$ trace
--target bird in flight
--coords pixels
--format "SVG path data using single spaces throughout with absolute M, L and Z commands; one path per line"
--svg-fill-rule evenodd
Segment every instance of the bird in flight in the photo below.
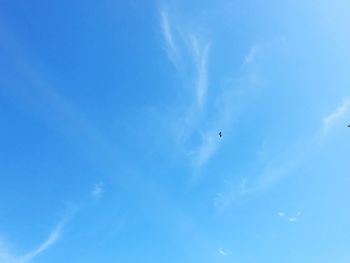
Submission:
M 222 134 L 220 130 L 219 135 L 221 138 L 222 136 Z M 350 126 L 349 124 L 348 128 Z

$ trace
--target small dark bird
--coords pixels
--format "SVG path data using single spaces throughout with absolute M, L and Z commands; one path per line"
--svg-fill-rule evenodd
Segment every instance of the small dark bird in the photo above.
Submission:
M 349 127 L 350 129 L 350 124 L 346 127 Z
M 221 138 L 222 136 L 222 134 L 220 130 L 219 135 Z M 349 124 L 348 128 L 350 126 Z

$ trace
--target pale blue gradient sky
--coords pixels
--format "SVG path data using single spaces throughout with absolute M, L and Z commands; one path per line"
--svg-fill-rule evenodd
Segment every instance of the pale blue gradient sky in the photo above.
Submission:
M 266 262 L 273 263 L 346 263 L 350 261 L 350 175 L 349 171 L 350 131 L 346 126 L 350 123 L 350 3 L 344 0 L 296 1 L 230 1 L 226 0 L 184 1 L 61 1 L 57 2 L 4 0 L 0 4 L 0 263 L 14 263 L 171 262 L 236 263 Z

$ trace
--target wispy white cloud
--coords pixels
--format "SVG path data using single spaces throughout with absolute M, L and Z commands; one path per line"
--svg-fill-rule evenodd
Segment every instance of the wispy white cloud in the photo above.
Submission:
M 250 174 L 248 178 L 252 178 L 249 182 L 245 181 L 238 182 L 235 180 L 225 182 L 223 190 L 218 193 L 214 199 L 214 205 L 216 209 L 221 210 L 228 207 L 237 199 L 245 195 L 249 195 L 261 193 L 268 189 L 293 172 L 296 168 L 306 161 L 311 154 L 315 151 L 315 138 L 318 138 L 318 131 L 310 138 L 312 138 L 311 142 L 295 145 L 293 150 L 286 151 L 285 158 L 266 166 L 259 175 Z M 341 104 L 332 112 L 323 118 L 323 131 L 327 131 L 339 121 L 343 119 L 350 110 L 350 98 L 345 98 Z M 290 222 L 295 222 L 301 215 L 301 211 L 294 215 L 287 217 L 284 212 L 279 212 L 278 217 L 285 217 Z M 241 189 L 244 182 L 244 194 Z
M 225 189 L 219 193 L 218 193 L 214 199 L 214 206 L 217 210 L 222 211 L 224 210 L 232 204 L 236 199 L 245 195 L 249 193 L 248 178 L 244 177 L 245 178 L 241 179 L 238 183 L 227 180 L 225 182 Z
M 297 221 L 297 217 L 291 217 L 287 219 L 289 220 L 288 221 L 292 223 L 296 221 Z
M 309 152 L 304 148 L 304 152 L 293 159 L 283 162 L 268 165 L 263 169 L 261 173 L 256 175 L 252 173 L 243 177 L 240 181 L 237 181 L 236 176 L 233 176 L 229 179 L 225 181 L 223 185 L 223 189 L 218 193 L 214 199 L 214 206 L 218 211 L 223 210 L 231 206 L 234 202 L 243 197 L 249 195 L 255 195 L 260 194 L 264 192 L 276 184 L 282 179 L 288 176 L 304 161 L 305 157 Z M 281 212 L 277 215 L 284 216 L 283 212 Z M 289 153 L 287 156 L 291 155 L 293 153 Z
M 275 53 L 278 49 L 280 51 L 284 50 L 280 48 L 286 48 L 288 42 L 285 37 L 281 36 L 277 36 L 267 41 L 256 43 L 252 45 L 247 53 L 244 57 L 243 63 L 244 65 L 248 65 L 254 63 L 258 58 L 258 56 L 262 55 L 272 49 L 273 49 Z
M 300 211 L 298 212 L 294 215 L 292 215 L 287 217 L 286 213 L 282 212 L 279 212 L 278 215 L 280 218 L 283 218 L 289 222 L 289 223 L 293 223 L 297 221 L 301 215 L 302 214 Z
M 163 37 L 165 41 L 166 45 L 166 50 L 170 59 L 175 66 L 178 67 L 178 55 L 179 57 L 177 45 L 175 44 L 175 40 L 173 35 L 173 31 L 170 23 L 169 16 L 167 9 L 164 9 L 160 11 L 161 26 Z
M 161 24 L 164 36 L 165 39 L 167 43 L 171 49 L 172 50 L 176 50 L 176 47 L 173 38 L 169 22 L 169 20 L 167 12 L 164 10 L 162 10 L 161 13 Z
M 195 84 L 194 94 L 195 98 L 194 102 L 190 107 L 190 111 L 187 116 L 193 116 L 197 120 L 205 111 L 207 99 L 208 87 L 208 60 L 210 48 L 210 44 L 201 44 L 197 37 L 190 35 L 192 50 L 196 69 Z M 218 131 L 211 131 L 206 128 L 207 131 L 203 132 L 201 131 L 202 135 L 200 144 L 196 148 L 191 150 L 195 166 L 198 171 L 209 161 L 216 151 L 218 147 Z M 202 130 L 202 122 L 199 122 L 199 125 L 193 130 L 195 131 Z M 194 123 L 199 121 L 194 119 Z
M 231 251 L 224 250 L 223 248 L 219 248 L 218 253 L 222 256 L 227 256 L 231 254 Z
M 196 103 L 197 107 L 192 107 L 191 117 L 194 115 L 193 111 L 197 110 L 201 113 L 205 113 L 203 117 L 210 120 L 210 125 L 206 124 L 209 131 L 216 130 L 214 134 L 214 139 L 203 136 L 201 145 L 196 150 L 195 162 L 198 167 L 204 166 L 219 149 L 220 144 L 213 144 L 212 141 L 217 142 L 216 137 L 217 129 L 224 130 L 227 134 L 234 124 L 238 111 L 238 102 L 237 87 L 241 85 L 243 81 L 246 87 L 246 82 L 255 83 L 252 85 L 261 85 L 261 80 L 253 75 L 249 76 L 248 80 L 242 77 L 234 80 L 236 81 L 223 86 L 218 92 L 212 92 L 213 96 L 209 97 L 208 93 L 210 85 L 209 76 L 210 55 L 211 45 L 210 41 L 200 41 L 199 38 L 192 34 L 190 37 L 190 41 L 197 71 L 195 86 L 196 94 Z M 257 55 L 265 49 L 269 49 L 277 47 L 284 47 L 286 40 L 281 37 L 277 37 L 268 42 L 254 45 L 246 56 L 244 60 L 243 64 L 253 63 Z M 280 177 L 279 175 L 275 175 L 280 171 L 269 171 L 269 175 L 260 181 L 267 180 L 271 182 L 261 182 L 260 186 L 254 187 L 254 191 L 261 187 L 262 189 L 262 184 L 268 184 Z M 212 110 L 214 109 L 216 114 L 214 114 L 209 117 L 206 111 L 210 108 Z M 239 189 L 240 192 L 249 192 L 253 189 L 248 189 L 246 180 L 244 190 Z M 218 102 L 218 108 L 212 108 L 214 102 Z
M 22 263 L 29 262 L 35 257 L 45 251 L 50 247 L 53 245 L 60 239 L 64 225 L 66 220 L 64 220 L 58 224 L 53 230 L 50 234 L 48 238 L 34 250 L 28 253 L 24 256 L 20 258 L 20 262 Z
M 200 45 L 198 40 L 195 36 L 191 36 L 192 49 L 194 54 L 195 59 L 197 72 L 196 83 L 196 101 L 199 108 L 203 107 L 206 100 L 206 98 L 208 87 L 208 60 L 210 48 L 210 44 L 208 44 Z
M 104 187 L 103 183 L 99 182 L 101 183 L 98 183 L 94 184 L 93 189 L 91 193 L 91 194 L 94 199 L 99 199 L 103 193 L 104 191 Z
M 245 183 L 245 190 L 243 195 L 239 185 L 243 184 L 234 179 L 225 181 L 223 188 L 214 198 L 214 207 L 219 210 L 226 208 L 233 204 L 235 200 L 241 198 L 245 195 L 250 195 L 262 193 L 276 184 L 282 179 L 292 174 L 295 169 L 305 162 L 316 150 L 315 146 L 318 144 L 319 136 L 319 130 L 317 130 L 309 141 L 305 141 L 305 143 L 299 143 L 299 145 L 294 145 L 292 149 L 286 150 L 283 158 L 278 161 L 275 161 L 265 166 L 259 174 L 249 174 L 250 179 L 249 184 Z M 322 119 L 323 124 L 322 131 L 326 132 L 339 122 L 343 120 L 350 110 L 350 98 L 345 98 L 339 106 L 333 111 Z M 301 215 L 301 211 L 294 215 L 288 216 L 282 212 L 277 215 L 283 217 L 290 222 L 294 222 L 298 220 Z M 348 124 L 343 122 L 342 127 L 346 126 Z
M 244 61 L 245 64 L 251 64 L 255 59 L 259 49 L 259 47 L 260 46 L 256 45 L 252 47 L 249 51 L 247 55 L 245 56 Z
M 36 257 L 40 254 L 44 252 L 57 242 L 60 238 L 66 221 L 66 219 L 63 219 L 51 232 L 46 240 L 35 249 L 22 256 L 19 256 L 12 253 L 8 249 L 5 244 L 0 244 L 0 262 L 3 263 L 28 263 L 30 262 Z
M 207 105 L 207 100 L 209 77 L 208 69 L 210 48 L 209 42 L 202 40 L 195 31 L 194 33 L 182 20 L 181 27 L 170 23 L 170 17 L 168 9 L 162 9 L 160 13 L 162 33 L 166 44 L 166 48 L 168 55 L 177 68 L 179 70 L 179 62 L 180 54 L 188 54 L 181 64 L 184 68 L 189 69 L 190 75 L 187 75 L 188 83 L 184 85 L 191 88 L 189 93 L 192 96 L 185 110 L 178 119 L 182 121 L 175 121 L 176 125 L 176 137 L 181 139 L 181 143 L 186 144 L 192 137 L 193 133 L 200 133 L 204 130 L 201 140 L 198 144 L 188 151 L 197 171 L 208 162 L 217 149 L 217 144 L 215 143 L 214 136 L 217 137 L 217 132 L 213 133 L 208 131 L 208 127 L 203 128 L 203 121 L 200 120 L 205 112 Z M 173 17 L 174 21 L 180 20 Z
M 278 212 L 278 216 L 280 217 L 284 217 L 285 215 L 285 213 L 283 212 Z
M 200 169 L 212 156 L 214 154 L 218 147 L 218 134 L 215 132 L 208 132 L 204 134 L 203 134 L 201 139 L 201 143 L 198 148 L 191 152 L 191 155 L 193 155 L 194 161 L 195 166 Z
M 251 194 L 258 193 L 263 191 L 269 188 L 274 185 L 289 174 L 291 173 L 291 172 L 294 168 L 296 166 L 297 160 L 295 160 L 288 162 L 274 165 L 271 167 L 266 167 L 264 171 L 258 176 L 257 176 L 255 181 L 249 189 L 248 192 Z
M 322 119 L 324 132 L 330 129 L 333 125 L 344 117 L 349 110 L 350 106 L 350 100 L 349 98 L 345 98 L 341 104 L 332 112 L 326 116 Z

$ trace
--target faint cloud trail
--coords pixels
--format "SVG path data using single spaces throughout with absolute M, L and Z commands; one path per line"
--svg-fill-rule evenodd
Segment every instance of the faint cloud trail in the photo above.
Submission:
M 209 43 L 202 46 L 197 45 L 199 44 L 194 44 L 193 46 L 195 50 L 194 51 L 196 58 L 197 77 L 196 80 L 196 99 L 199 109 L 203 109 L 206 99 L 208 87 L 208 60 L 210 48 L 210 47 Z M 195 43 L 197 43 L 197 39 L 195 38 L 191 41 L 195 41 Z
M 324 131 L 328 131 L 337 121 L 343 118 L 348 111 L 350 107 L 350 100 L 349 98 L 345 98 L 341 104 L 332 112 L 328 115 L 326 116 L 322 119 L 323 125 L 323 129 Z
M 170 22 L 168 10 L 165 8 L 160 11 L 160 24 L 164 40 L 166 45 L 165 49 L 167 53 L 169 58 L 174 66 L 179 70 L 180 69 L 179 56 L 179 51 L 177 46 L 175 42 L 173 31 Z
M 219 248 L 219 251 L 218 251 L 221 256 L 227 256 L 231 254 L 231 251 L 227 251 L 222 248 Z
M 186 112 L 182 114 L 176 133 L 181 135 L 182 139 L 182 143 L 186 144 L 193 134 L 198 132 L 203 133 L 200 143 L 192 149 L 189 150 L 190 154 L 189 155 L 192 159 L 196 170 L 200 170 L 200 168 L 208 162 L 217 149 L 217 145 L 214 141 L 214 136 L 212 132 L 208 131 L 202 132 L 203 121 L 201 119 L 205 113 L 207 106 L 207 96 L 209 84 L 208 77 L 208 66 L 209 62 L 210 46 L 209 42 L 200 41 L 197 35 L 193 33 L 185 26 L 178 30 L 182 34 L 175 34 L 180 40 L 176 40 L 175 36 L 172 31 L 172 27 L 169 21 L 169 14 L 168 9 L 162 9 L 160 12 L 160 25 L 166 45 L 166 49 L 169 57 L 172 62 L 179 70 L 179 63 L 178 62 L 180 53 L 189 52 L 189 59 L 183 66 L 188 67 L 193 65 L 194 73 L 191 74 L 191 78 L 193 82 L 191 93 L 193 94 L 193 98 L 188 105 Z M 185 43 L 190 45 L 184 45 L 181 47 L 187 49 L 181 51 L 175 42 Z
M 63 229 L 66 222 L 66 219 L 63 219 L 53 230 L 50 234 L 46 241 L 45 241 L 36 249 L 26 254 L 24 257 L 20 258 L 20 260 L 19 262 L 23 263 L 31 261 L 34 258 L 40 254 L 45 251 L 50 247 L 56 243 L 60 238 L 62 234 Z
M 218 134 L 215 132 L 207 132 L 201 136 L 201 142 L 199 146 L 189 154 L 193 156 L 193 162 L 196 169 L 195 177 L 197 177 L 193 179 L 197 179 L 200 175 L 201 169 L 210 159 L 215 153 L 217 151 L 219 144 L 218 146 L 217 140 Z
M 314 154 L 320 144 L 322 144 L 322 140 L 327 133 L 331 130 L 336 123 L 343 119 L 350 109 L 350 99 L 347 97 L 343 99 L 341 104 L 336 107 L 333 111 L 322 119 L 322 126 L 316 131 L 314 133 L 309 143 L 299 145 L 294 150 L 287 154 L 287 156 L 294 156 L 289 160 L 282 160 L 278 163 L 264 168 L 260 175 L 254 177 L 251 184 L 246 187 L 245 193 L 251 195 L 261 193 L 277 183 L 282 179 L 288 176 L 302 164 L 306 162 L 310 156 Z M 227 209 L 235 200 L 243 196 L 235 183 L 230 183 L 226 182 L 223 190 L 218 193 L 214 199 L 214 207 L 219 210 Z M 299 211 L 296 216 L 292 216 L 287 219 L 290 223 L 296 222 L 301 214 Z M 278 215 L 281 217 L 286 216 L 282 211 Z M 345 123 L 342 127 L 345 127 L 347 123 Z
M 43 253 L 57 242 L 58 242 L 62 235 L 64 227 L 66 223 L 68 218 L 66 217 L 64 218 L 63 218 L 51 232 L 46 240 L 35 249 L 22 256 L 18 256 L 11 253 L 7 248 L 5 244 L 0 244 L 0 262 L 3 263 L 28 263 L 30 262 L 39 255 Z
M 171 51 L 174 52 L 176 51 L 176 47 L 173 38 L 169 22 L 169 20 L 167 12 L 164 10 L 162 10 L 161 13 L 161 25 L 163 32 L 164 37 Z
M 252 47 L 247 55 L 245 56 L 244 61 L 245 64 L 251 64 L 255 60 L 257 53 L 259 49 L 259 47 L 260 46 L 256 45 Z
M 104 191 L 104 184 L 100 182 L 101 183 L 98 183 L 94 184 L 93 189 L 91 193 L 92 197 L 96 200 L 100 198 Z

